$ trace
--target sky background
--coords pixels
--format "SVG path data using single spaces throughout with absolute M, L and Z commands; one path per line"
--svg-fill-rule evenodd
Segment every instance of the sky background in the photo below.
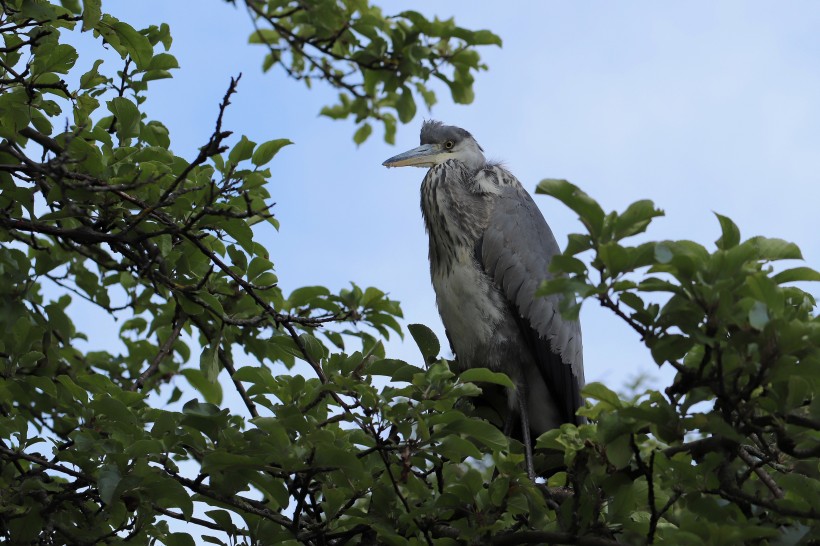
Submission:
M 498 2 L 380 2 L 387 14 L 413 9 L 442 18 L 454 17 L 463 27 L 493 29 L 505 45 L 478 49 L 489 68 L 475 79 L 476 100 L 470 105 L 454 105 L 444 87 L 436 87 L 440 103 L 398 130 L 396 147 L 383 143 L 380 128 L 359 148 L 351 142 L 355 124 L 317 116 L 322 106 L 333 102 L 337 93 L 317 82 L 310 92 L 275 69 L 265 75 L 261 70 L 264 48 L 246 44 L 252 28 L 245 10 L 216 0 L 108 2 L 102 8 L 138 28 L 167 21 L 175 38 L 171 51 L 181 63 L 172 80 L 152 82 L 148 102 L 140 109 L 170 128 L 174 153 L 192 159 L 211 133 L 219 104 L 231 76 L 244 74 L 222 126 L 257 142 L 288 137 L 297 144 L 283 149 L 272 164 L 269 186 L 282 230 L 262 233 L 285 293 L 297 287 L 318 284 L 337 290 L 351 282 L 380 288 L 402 303 L 406 323 L 427 323 L 445 340 L 429 278 L 427 246 L 419 205 L 420 169 L 384 169 L 382 160 L 417 145 L 421 120 L 429 117 L 468 129 L 492 159 L 502 160 L 531 192 L 542 178 L 567 178 L 609 209 L 621 210 L 635 200 L 649 198 L 667 213 L 650 227 L 651 239 L 692 239 L 711 248 L 720 231 L 712 211 L 734 218 L 744 237 L 763 234 L 797 242 L 810 266 L 820 266 L 817 213 L 820 183 L 820 2 L 697 1 L 693 2 L 515 2 L 502 9 Z M 617 389 L 637 373 L 649 373 L 661 382 L 672 376 L 658 370 L 634 333 L 607 311 L 589 304 L 581 311 L 587 381 L 602 381 Z M 538 195 L 537 202 L 563 248 L 567 234 L 584 230 L 574 214 L 553 199 Z M 108 321 L 84 328 L 92 346 L 116 339 L 117 325 Z M 388 355 L 419 363 L 419 355 L 408 335 L 407 341 L 390 340 Z M 94 60 L 80 51 L 80 72 Z

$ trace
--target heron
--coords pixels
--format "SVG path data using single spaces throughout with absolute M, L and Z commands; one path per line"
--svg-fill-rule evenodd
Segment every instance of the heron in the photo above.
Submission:
M 428 119 L 421 127 L 420 146 L 385 160 L 384 167 L 415 166 L 429 169 L 421 183 L 421 208 L 429 241 L 430 274 L 438 308 L 458 369 L 482 367 L 507 374 L 515 387 L 496 391 L 484 387 L 478 402 L 496 409 L 505 434 L 512 437 L 515 427 L 525 449 L 525 462 L 529 478 L 535 479 L 532 438 L 566 423 L 580 424 L 585 421 L 575 413 L 583 403 L 580 392 L 584 384 L 582 341 L 580 322 L 563 317 L 559 309 L 562 295 L 539 297 L 534 294 L 542 281 L 552 278 L 550 262 L 561 251 L 549 226 L 524 186 L 499 163 L 486 161 L 482 147 L 467 130 Z

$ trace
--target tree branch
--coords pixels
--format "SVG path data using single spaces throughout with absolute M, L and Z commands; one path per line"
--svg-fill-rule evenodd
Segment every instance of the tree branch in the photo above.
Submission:
M 153 360 L 151 364 L 137 379 L 127 390 L 133 391 L 142 388 L 147 380 L 157 372 L 163 360 L 171 353 L 174 344 L 178 338 L 187 320 L 184 313 L 178 312 L 180 316 L 175 317 L 174 322 L 174 326 L 170 336 L 166 340 Z

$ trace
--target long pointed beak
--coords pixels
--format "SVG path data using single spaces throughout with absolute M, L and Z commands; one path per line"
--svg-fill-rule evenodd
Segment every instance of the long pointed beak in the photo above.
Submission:
M 447 154 L 441 150 L 441 146 L 434 144 L 425 144 L 418 147 L 392 157 L 383 162 L 383 166 L 390 167 L 415 166 L 418 167 L 431 167 L 444 161 Z

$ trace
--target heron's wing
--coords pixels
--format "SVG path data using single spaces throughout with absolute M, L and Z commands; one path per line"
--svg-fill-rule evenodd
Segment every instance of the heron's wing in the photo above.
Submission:
M 535 297 L 534 293 L 542 281 L 552 277 L 548 270 L 551 259 L 560 252 L 552 232 L 531 197 L 511 174 L 499 167 L 493 167 L 493 173 L 499 193 L 482 240 L 479 258 L 484 269 L 502 291 L 517 312 L 521 329 L 535 356 L 541 373 L 564 421 L 578 424 L 583 421 L 574 414 L 582 404 L 580 390 L 584 383 L 581 329 L 578 322 L 564 319 L 558 310 L 561 296 Z

